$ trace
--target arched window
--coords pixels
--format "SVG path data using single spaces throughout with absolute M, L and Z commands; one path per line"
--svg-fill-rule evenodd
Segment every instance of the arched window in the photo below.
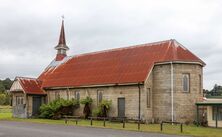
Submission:
M 98 102 L 101 103 L 102 99 L 102 92 L 99 92 L 98 98 Z
M 183 74 L 183 91 L 185 92 L 189 92 L 190 88 L 190 78 L 189 74 Z
M 80 93 L 78 92 L 76 92 L 76 98 L 79 102 L 80 98 Z
M 147 97 L 146 95 L 147 101 L 147 105 L 146 103 L 148 109 L 149 107 L 150 109 L 151 103 L 151 93 L 150 88 L 147 88 Z

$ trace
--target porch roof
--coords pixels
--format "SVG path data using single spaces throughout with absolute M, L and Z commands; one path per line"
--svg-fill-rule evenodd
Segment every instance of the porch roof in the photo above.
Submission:
M 211 98 L 206 98 L 201 102 L 197 102 L 196 105 L 201 106 L 201 105 L 204 106 L 204 105 L 207 106 L 220 105 L 222 105 L 222 99 L 214 98 L 215 99 Z
M 42 85 L 41 81 L 38 81 L 40 80 L 34 78 L 20 77 L 16 77 L 16 78 L 19 82 L 24 92 L 24 93 L 29 94 L 41 95 L 45 95 L 47 93 L 43 92 L 45 91 L 41 89 L 41 83 Z

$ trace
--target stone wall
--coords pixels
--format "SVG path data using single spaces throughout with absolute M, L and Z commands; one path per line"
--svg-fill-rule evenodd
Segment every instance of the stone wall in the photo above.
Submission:
M 173 64 L 174 82 L 174 119 L 175 121 L 184 122 L 192 122 L 195 120 L 196 114 L 196 110 L 195 103 L 203 96 L 202 89 L 202 68 L 200 65 L 194 64 Z M 153 105 L 154 103 L 153 110 L 154 118 L 157 122 L 162 120 L 166 120 L 167 121 L 171 120 L 171 69 L 171 65 L 169 64 L 167 65 L 156 65 L 153 70 Z M 190 75 L 190 92 L 184 92 L 183 89 L 182 77 L 185 73 Z
M 118 98 L 120 98 L 124 97 L 125 99 L 125 116 L 129 118 L 137 119 L 138 117 L 138 113 L 139 105 L 138 100 L 139 102 L 139 90 L 138 85 L 133 85 L 129 86 L 118 86 L 89 88 L 66 89 L 60 90 L 47 90 L 48 100 L 50 101 L 54 100 L 56 95 L 59 91 L 59 94 L 60 98 L 68 99 L 75 98 L 76 91 L 80 93 L 80 99 L 86 98 L 88 96 L 92 98 L 93 100 L 92 109 L 96 108 L 98 105 L 98 96 L 99 92 L 102 92 L 102 97 L 103 99 L 112 100 L 112 105 L 108 115 L 112 117 L 117 117 L 118 115 Z M 145 101 L 146 99 L 146 87 L 145 89 L 143 85 L 140 85 L 141 89 L 141 118 L 145 120 L 146 119 L 150 117 L 150 121 L 152 116 L 151 110 L 152 112 L 152 108 L 147 108 Z M 80 109 L 76 110 L 74 115 L 79 115 L 83 116 L 83 105 L 80 105 Z

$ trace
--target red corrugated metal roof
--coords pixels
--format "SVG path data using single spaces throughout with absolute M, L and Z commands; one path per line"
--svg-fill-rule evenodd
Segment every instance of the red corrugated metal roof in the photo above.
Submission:
M 21 85 L 23 89 L 26 94 L 31 94 L 44 95 L 45 93 L 41 88 L 42 82 L 39 80 L 34 78 L 20 77 L 16 77 L 16 78 L 19 82 Z
M 113 84 L 136 83 L 145 81 L 148 74 L 151 70 L 155 63 L 160 62 L 175 61 L 194 62 L 198 62 L 205 66 L 205 63 L 180 44 L 174 40 L 168 40 L 164 41 L 122 48 L 103 51 L 85 54 L 74 56 L 66 62 L 56 67 L 50 67 L 45 70 L 38 78 L 43 81 L 42 88 L 52 87 L 73 87 L 95 85 Z

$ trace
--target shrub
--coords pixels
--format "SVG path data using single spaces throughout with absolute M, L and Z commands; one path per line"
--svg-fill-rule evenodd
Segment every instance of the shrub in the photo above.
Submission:
M 42 118 L 53 119 L 58 119 L 62 117 L 62 115 L 68 115 L 72 114 L 74 108 L 78 108 L 77 107 L 79 103 L 78 101 L 74 99 L 70 100 L 60 99 L 56 99 L 58 100 L 55 100 L 47 104 L 43 104 L 40 108 L 40 116 L 38 116 Z
M 10 97 L 9 93 L 5 92 L 6 93 L 0 93 L 0 105 L 10 105 Z
M 0 105 L 4 105 L 6 101 L 6 95 L 4 94 L 0 94 Z
M 97 108 L 93 110 L 93 116 L 102 117 L 107 117 L 107 114 L 110 109 L 112 102 L 111 100 L 102 100 L 98 107 Z
M 88 97 L 86 97 L 86 98 L 81 100 L 80 103 L 85 105 L 84 108 L 83 112 L 85 116 L 85 118 L 88 118 L 91 112 L 91 111 L 90 107 L 93 101 L 92 98 Z

